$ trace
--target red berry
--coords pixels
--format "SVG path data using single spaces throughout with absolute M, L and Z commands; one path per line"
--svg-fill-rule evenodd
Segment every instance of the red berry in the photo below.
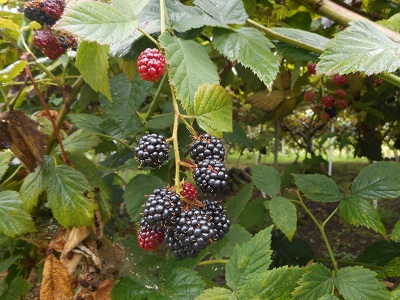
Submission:
M 138 242 L 140 247 L 145 250 L 151 250 L 149 251 L 155 250 L 158 246 L 162 244 L 164 240 L 164 233 L 162 232 L 158 232 L 157 230 L 149 228 L 150 227 L 141 227 L 141 229 L 138 234 Z
M 155 48 L 148 48 L 142 52 L 139 56 L 137 61 L 137 65 L 140 75 L 143 80 L 154 82 L 158 80 L 164 74 L 165 64 L 165 58 L 159 50 Z
M 334 94 L 339 98 L 346 98 L 347 94 L 344 90 L 340 89 L 336 90 L 335 89 Z
M 312 74 L 316 74 L 316 64 L 314 63 L 310 63 L 308 66 L 308 73 Z
M 181 195 L 188 200 L 192 202 L 196 201 L 198 196 L 198 193 L 195 187 L 189 182 L 185 182 L 183 185 L 183 188 L 181 192 Z
M 341 75 L 334 75 L 332 79 L 333 84 L 337 86 L 342 86 L 346 84 L 347 80 L 345 76 Z
M 343 109 L 344 109 L 348 107 L 348 102 L 345 100 L 342 99 L 338 100 L 336 106 L 338 107 L 336 108 Z
M 320 117 L 323 122 L 327 122 L 331 119 L 330 115 L 326 112 L 321 112 L 320 115 Z
M 334 106 L 335 102 L 335 98 L 331 95 L 327 95 L 323 97 L 322 98 L 322 102 L 324 106 L 330 108 Z
M 311 102 L 314 98 L 315 97 L 315 93 L 312 91 L 311 90 L 307 91 L 304 95 L 304 100 L 308 102 Z
M 65 2 L 62 0 L 46 0 L 44 1 L 43 2 L 43 8 L 47 15 L 55 19 L 59 19 L 61 16 L 64 10 L 65 6 Z
M 375 86 L 378 87 L 382 85 L 384 81 L 383 79 L 379 78 L 375 81 Z
M 37 47 L 42 49 L 45 55 L 52 60 L 56 59 L 66 52 L 68 45 L 65 40 L 63 36 L 57 37 L 52 30 L 39 30 L 34 32 L 33 42 Z

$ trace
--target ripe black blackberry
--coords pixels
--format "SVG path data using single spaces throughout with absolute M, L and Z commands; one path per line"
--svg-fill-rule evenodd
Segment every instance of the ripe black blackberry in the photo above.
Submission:
M 65 1 L 61 0 L 49 0 L 41 1 L 36 0 L 25 3 L 24 8 L 24 16 L 30 20 L 38 22 L 42 25 L 46 25 L 53 26 L 58 20 L 61 16 L 64 10 L 65 6 Z
M 204 212 L 209 214 L 211 218 L 210 220 L 213 225 L 215 232 L 216 236 L 215 240 L 219 240 L 223 238 L 225 234 L 229 233 L 230 224 L 231 224 L 229 219 L 227 218 L 225 209 L 224 208 L 218 201 L 208 200 L 207 199 L 203 201 L 204 207 L 201 208 Z
M 206 159 L 213 159 L 218 160 L 223 162 L 225 155 L 225 149 L 221 140 L 215 137 L 208 134 L 204 133 L 194 140 L 190 147 L 191 152 L 190 153 L 191 158 L 197 163 Z
M 137 158 L 142 166 L 153 167 L 161 166 L 164 161 L 168 160 L 169 154 L 169 147 L 164 136 L 163 135 L 152 133 L 154 134 L 147 134 L 141 138 L 138 145 L 135 149 L 135 154 Z
M 337 111 L 336 106 L 334 106 L 330 108 L 326 107 L 325 106 L 324 110 L 330 117 L 331 118 L 335 117 L 337 115 Z
M 166 228 L 164 239 L 165 243 L 167 244 L 167 248 L 171 251 L 174 257 L 180 260 L 190 257 L 194 259 L 197 255 L 196 251 L 192 250 L 190 250 L 186 247 L 182 246 L 181 242 L 175 237 L 175 231 L 171 228 Z
M 145 208 L 143 213 L 143 217 L 144 221 L 151 226 L 157 228 L 163 228 L 166 226 L 173 226 L 181 215 L 182 207 L 182 203 L 178 194 L 164 188 L 162 189 L 155 189 L 152 194 L 149 195 L 147 200 L 145 204 Z
M 216 193 L 224 191 L 227 186 L 228 177 L 227 170 L 222 162 L 213 159 L 211 160 L 206 160 L 198 162 L 197 167 L 194 172 L 193 175 L 194 180 L 200 189 L 205 193 Z

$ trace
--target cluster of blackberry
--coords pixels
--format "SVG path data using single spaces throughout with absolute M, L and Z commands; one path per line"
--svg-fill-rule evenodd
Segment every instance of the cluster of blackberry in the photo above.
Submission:
M 168 189 L 156 189 L 148 197 L 140 224 L 138 239 L 139 246 L 145 250 L 153 250 L 164 241 L 168 248 L 177 259 L 192 258 L 196 257 L 200 252 L 212 243 L 223 238 L 225 234 L 229 231 L 230 222 L 222 205 L 216 201 L 206 200 L 201 202 L 201 207 L 197 207 L 185 210 L 178 194 Z M 190 183 L 185 183 L 186 187 L 186 193 L 193 203 L 195 203 L 197 193 L 194 188 Z
M 215 137 L 205 133 L 195 138 L 195 139 L 190 148 L 190 157 L 198 164 L 193 174 L 193 178 L 199 188 L 205 193 L 218 193 L 224 191 L 227 186 L 228 178 L 227 170 L 223 162 L 225 155 L 225 149 L 221 140 L 220 140 Z
M 65 0 L 33 0 L 24 4 L 24 14 L 26 18 L 39 23 L 45 27 L 41 30 L 37 30 L 34 32 L 33 41 L 36 47 L 40 48 L 48 58 L 53 60 L 56 59 L 66 52 L 68 48 L 75 50 L 77 49 L 77 42 L 75 38 L 62 32 L 55 31 L 51 28 L 60 18 L 65 8 Z
M 160 134 L 148 134 L 144 136 L 139 140 L 139 144 L 135 149 L 135 157 L 139 160 L 141 165 L 147 167 L 157 167 L 161 166 L 164 162 L 168 160 L 169 156 L 169 147 L 164 136 Z

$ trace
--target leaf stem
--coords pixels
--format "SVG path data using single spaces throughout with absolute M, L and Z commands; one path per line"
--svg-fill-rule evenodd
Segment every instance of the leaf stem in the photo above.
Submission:
M 327 218 L 322 224 L 322 226 L 325 226 L 334 215 L 335 215 L 339 208 L 339 207 L 338 205 L 335 209 Z
M 160 82 L 154 97 L 152 101 L 144 118 L 144 120 L 148 121 L 150 118 L 156 107 L 162 91 L 162 89 L 167 79 L 167 72 L 165 72 Z
M 156 40 L 150 35 L 146 32 L 140 28 L 138 28 L 139 31 L 154 43 L 157 47 L 158 48 L 160 49 L 161 47 L 157 40 Z
M 191 125 L 186 121 L 184 117 L 180 114 L 179 116 L 181 120 L 186 126 L 189 131 L 190 131 L 193 136 L 196 136 L 197 134 L 197 133 Z
M 197 264 L 199 266 L 203 265 L 218 264 L 225 264 L 229 261 L 226 259 L 221 259 L 217 260 L 210 260 L 202 261 Z
M 163 34 L 165 30 L 165 2 L 164 0 L 160 0 L 160 16 L 161 30 L 161 34 Z
M 179 151 L 178 138 L 178 128 L 180 112 L 179 113 L 179 108 L 173 86 L 170 83 L 171 92 L 173 101 L 174 113 L 174 119 L 173 130 L 172 139 L 174 148 L 175 162 L 175 179 L 176 193 L 180 195 L 180 163 L 179 165 L 180 159 Z

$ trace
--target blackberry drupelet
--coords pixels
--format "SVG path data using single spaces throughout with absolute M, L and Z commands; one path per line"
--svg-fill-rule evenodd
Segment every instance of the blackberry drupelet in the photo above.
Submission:
M 189 182 L 185 182 L 182 189 L 181 194 L 184 198 L 192 202 L 194 202 L 196 201 L 198 197 L 198 193 L 195 187 Z
M 65 6 L 65 1 L 63 0 L 47 0 L 43 1 L 43 8 L 46 14 L 52 18 L 56 19 L 58 20 L 61 16 L 64 10 Z
M 158 134 L 152 133 L 154 134 L 147 134 L 141 138 L 138 145 L 135 149 L 135 154 L 137 158 L 142 166 L 150 167 L 154 167 L 161 166 L 164 161 L 168 160 L 169 154 L 169 147 L 164 136 Z
M 164 231 L 152 227 L 145 222 L 141 222 L 141 225 L 138 234 L 138 243 L 141 248 L 145 250 L 149 250 L 151 251 L 155 250 L 158 246 L 162 244 L 164 240 Z
M 231 224 L 229 219 L 227 218 L 225 209 L 224 208 L 218 201 L 208 200 L 207 199 L 203 201 L 203 202 L 205 206 L 201 209 L 206 213 L 207 213 L 211 216 L 211 220 L 210 220 L 213 225 L 215 232 L 216 236 L 215 240 L 219 240 L 223 238 L 225 234 L 229 233 L 230 224 Z
M 204 133 L 194 140 L 190 147 L 191 152 L 190 153 L 191 158 L 197 163 L 206 159 L 211 159 L 218 160 L 223 162 L 225 155 L 225 149 L 221 140 L 215 137 L 208 134 Z
M 213 160 L 205 160 L 197 163 L 197 167 L 193 173 L 193 177 L 196 183 L 201 190 L 205 193 L 216 193 L 224 191 L 227 186 L 228 176 L 225 166 L 221 161 Z
M 190 257 L 193 258 L 197 256 L 197 252 L 193 250 L 189 250 L 186 246 L 186 250 L 182 245 L 179 240 L 175 237 L 175 231 L 171 228 L 167 228 L 165 232 L 165 235 L 164 240 L 167 244 L 167 248 L 171 251 L 174 257 L 180 260 Z
M 164 226 L 173 226 L 181 215 L 182 207 L 182 203 L 178 194 L 164 188 L 162 189 L 155 189 L 152 194 L 149 195 L 147 200 L 145 204 L 145 208 L 143 213 L 143 217 L 144 221 L 154 228 L 164 228 Z

